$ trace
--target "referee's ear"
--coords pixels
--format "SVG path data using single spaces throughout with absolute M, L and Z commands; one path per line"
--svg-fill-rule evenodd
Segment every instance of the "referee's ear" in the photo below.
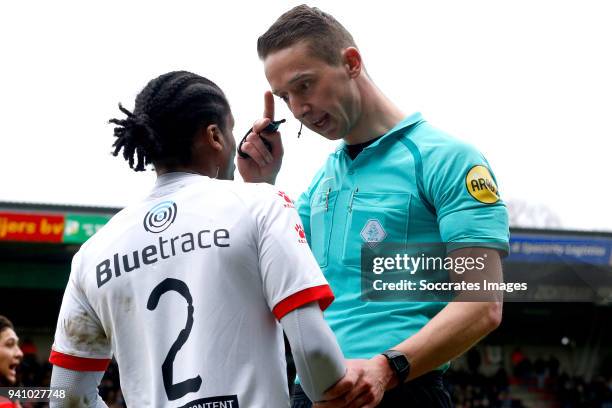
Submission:
M 354 47 L 348 47 L 342 51 L 342 63 L 349 77 L 353 79 L 359 76 L 363 67 L 362 59 L 360 53 L 358 49 Z

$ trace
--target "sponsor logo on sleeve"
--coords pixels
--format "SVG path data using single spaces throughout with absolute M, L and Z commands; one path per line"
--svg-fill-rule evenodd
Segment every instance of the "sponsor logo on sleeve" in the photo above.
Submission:
M 278 191 L 278 196 L 280 196 L 283 200 L 284 202 L 283 207 L 286 208 L 295 208 L 294 205 L 293 201 L 291 199 L 287 194 L 282 191 Z
M 500 199 L 497 187 L 490 172 L 487 167 L 480 165 L 476 165 L 470 169 L 466 176 L 466 187 L 469 193 L 473 198 L 482 203 L 489 204 L 496 203 Z
M 299 237 L 299 238 L 298 242 L 303 243 L 307 243 L 306 236 L 302 225 L 298 224 L 296 224 L 294 228 L 297 233 Z

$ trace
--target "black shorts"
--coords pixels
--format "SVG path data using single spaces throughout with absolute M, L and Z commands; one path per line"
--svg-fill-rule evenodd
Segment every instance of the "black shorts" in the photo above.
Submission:
M 438 371 L 434 371 L 387 391 L 378 407 L 383 408 L 407 407 L 438 408 L 449 408 L 453 406 L 449 393 L 444 386 L 442 374 Z M 312 408 L 312 403 L 305 394 L 299 384 L 295 384 L 291 400 L 291 408 Z

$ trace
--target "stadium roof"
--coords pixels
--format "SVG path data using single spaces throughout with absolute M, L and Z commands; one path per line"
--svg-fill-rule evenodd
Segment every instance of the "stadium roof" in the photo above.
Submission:
M 32 211 L 33 212 L 71 212 L 93 214 L 107 214 L 111 215 L 116 213 L 122 209 L 121 207 L 90 206 L 66 204 L 36 203 L 29 202 L 0 201 L 0 210 Z

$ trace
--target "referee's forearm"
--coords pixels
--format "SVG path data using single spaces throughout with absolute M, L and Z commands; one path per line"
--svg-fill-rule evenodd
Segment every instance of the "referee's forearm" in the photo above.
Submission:
M 433 370 L 463 353 L 500 325 L 502 316 L 502 294 L 494 294 L 494 298 L 484 298 L 489 302 L 463 302 L 462 299 L 473 300 L 475 295 L 466 293 L 460 293 L 453 302 L 449 303 L 420 330 L 412 336 L 396 346 L 395 349 L 404 353 L 411 364 L 411 368 L 407 381 Z M 486 266 L 481 273 L 470 275 L 451 275 L 451 279 L 462 276 L 461 280 L 478 282 L 484 278 L 493 281 L 502 281 L 502 268 L 500 255 L 496 250 L 484 248 L 464 248 L 451 252 L 450 257 L 474 257 L 481 256 L 487 259 Z
M 398 345 L 393 349 L 403 352 L 411 363 L 411 369 L 408 381 L 432 370 L 464 353 L 485 336 L 499 326 L 501 320 L 502 302 L 451 302 L 443 309 L 426 325 L 417 333 Z

